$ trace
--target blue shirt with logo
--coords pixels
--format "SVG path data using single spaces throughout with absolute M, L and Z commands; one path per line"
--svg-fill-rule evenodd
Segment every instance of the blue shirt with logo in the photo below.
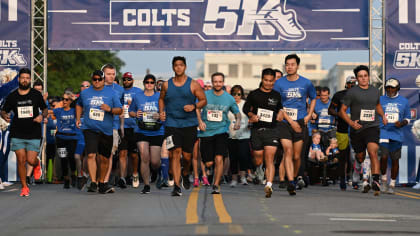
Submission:
M 78 130 L 79 130 L 76 126 L 75 113 L 75 109 L 71 108 L 67 111 L 62 108 L 58 108 L 53 110 L 55 116 L 57 121 L 57 132 L 56 137 L 67 140 L 76 140 L 77 138 Z M 62 135 L 64 134 L 69 134 L 67 135 Z
M 119 85 L 115 83 L 111 84 L 113 85 L 105 85 L 105 87 L 113 89 L 117 95 L 119 100 L 122 101 L 123 98 L 124 88 Z M 119 115 L 115 115 L 114 117 L 113 124 L 113 129 L 117 129 L 116 130 L 120 129 L 120 120 Z
M 83 130 L 87 129 L 91 130 L 95 132 L 101 132 L 109 136 L 113 134 L 113 123 L 114 117 L 112 113 L 103 111 L 103 120 L 94 115 L 102 112 L 100 108 L 102 104 L 106 104 L 112 108 L 122 108 L 119 97 L 113 89 L 105 86 L 102 90 L 97 91 L 92 86 L 87 89 L 81 92 L 76 104 L 83 107 L 83 117 L 84 119 L 82 125 Z
M 319 130 L 323 131 L 327 131 L 331 129 L 332 127 L 333 121 L 333 117 L 330 115 L 328 115 L 328 110 L 331 100 L 329 99 L 327 103 L 323 103 L 320 99 L 317 99 L 314 111 L 317 115 L 316 124 Z
M 380 103 L 386 116 L 388 120 L 388 124 L 385 126 L 382 122 L 382 117 L 380 117 L 380 139 L 388 139 L 397 141 L 402 142 L 403 140 L 403 132 L 402 128 L 397 128 L 395 125 L 395 120 L 401 122 L 406 119 L 410 119 L 410 109 L 409 104 L 407 99 L 399 95 L 392 98 L 385 95 L 380 97 Z
M 229 111 L 235 114 L 239 113 L 239 109 L 234 99 L 231 95 L 224 91 L 222 95 L 218 95 L 214 94 L 214 90 L 209 90 L 205 92 L 207 101 L 207 105 L 202 109 L 202 113 L 201 117 L 203 122 L 205 122 L 206 126 L 206 130 L 203 132 L 199 132 L 199 137 L 208 137 L 229 132 L 229 128 L 230 122 L 228 115 Z
M 297 109 L 297 120 L 303 119 L 307 114 L 307 108 L 306 103 L 307 105 L 306 98 L 315 99 L 316 97 L 316 92 L 315 88 L 310 80 L 304 77 L 299 75 L 299 78 L 295 81 L 289 81 L 286 76 L 282 77 L 275 82 L 273 89 L 281 94 L 283 106 L 289 115 L 288 109 Z
M 160 96 L 160 92 L 156 92 L 151 96 L 146 96 L 144 92 L 140 93 L 136 94 L 129 108 L 129 112 L 136 112 L 140 109 L 143 113 L 147 113 L 150 115 L 154 113 L 158 113 L 159 115 L 159 108 L 158 101 Z M 162 125 L 159 130 L 156 131 L 146 130 L 141 129 L 136 125 L 134 132 L 136 133 L 140 133 L 146 136 L 159 136 L 164 134 L 164 126 Z M 136 118 L 139 121 L 144 121 L 144 114 L 142 117 Z M 156 120 L 152 120 L 150 121 L 161 122 L 157 120 Z
M 133 118 L 129 117 L 128 113 L 128 109 L 130 105 L 128 102 L 133 100 L 136 94 L 144 93 L 143 92 L 140 88 L 134 87 L 132 87 L 128 89 L 124 89 L 124 91 L 122 97 L 123 97 L 122 102 L 123 106 L 124 122 L 124 128 L 134 128 L 137 126 L 135 118 Z

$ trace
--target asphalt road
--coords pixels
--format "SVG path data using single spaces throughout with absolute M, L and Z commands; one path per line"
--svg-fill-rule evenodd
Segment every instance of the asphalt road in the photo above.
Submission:
M 104 195 L 82 192 L 76 189 L 64 190 L 61 185 L 37 185 L 31 187 L 31 196 L 26 198 L 18 197 L 20 187 L 16 184 L 0 191 L 0 235 L 28 235 L 32 236 L 41 235 L 89 235 L 217 235 L 372 235 L 420 235 L 420 191 L 415 191 L 409 188 L 396 188 L 397 195 L 382 194 L 378 197 L 374 197 L 372 192 L 365 194 L 354 190 L 340 191 L 337 184 L 327 187 L 313 186 L 297 192 L 297 196 L 289 196 L 286 191 L 274 186 L 274 192 L 271 199 L 264 198 L 263 185 L 238 186 L 232 189 L 227 185 L 222 185 L 222 195 L 212 195 L 209 187 L 202 187 L 183 191 L 183 197 L 170 197 L 171 189 L 156 190 L 152 185 L 152 193 L 145 195 L 140 195 L 141 185 L 139 189 L 128 188 L 124 190 L 118 189 L 116 193 Z

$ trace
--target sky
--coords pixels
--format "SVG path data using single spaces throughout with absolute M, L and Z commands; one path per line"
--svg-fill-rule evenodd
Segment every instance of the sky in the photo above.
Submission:
M 187 60 L 187 74 L 193 77 L 197 77 L 196 64 L 197 60 L 203 60 L 205 51 L 119 51 L 118 55 L 125 63 L 125 65 L 120 72 L 132 72 L 135 78 L 143 78 L 149 68 L 151 73 L 158 77 L 168 78 L 173 75 L 171 67 L 171 59 L 175 56 L 184 56 Z M 329 70 L 334 65 L 338 62 L 368 62 L 369 58 L 369 53 L 368 49 L 363 51 L 331 51 L 317 52 L 313 51 L 301 52 L 296 52 L 297 54 L 302 53 L 311 53 L 322 54 L 322 63 L 323 69 Z M 271 50 L 266 52 L 253 52 L 256 53 L 273 53 Z M 240 52 L 224 51 L 227 53 L 242 53 Z M 219 53 L 221 52 L 214 51 L 214 53 Z M 289 53 L 287 52 L 278 52 L 281 53 Z M 246 51 L 243 53 L 250 53 Z

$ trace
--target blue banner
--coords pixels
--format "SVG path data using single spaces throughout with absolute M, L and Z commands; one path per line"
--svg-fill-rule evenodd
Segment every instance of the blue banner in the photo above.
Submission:
M 148 0 L 71 0 L 48 1 L 48 43 L 50 50 L 73 50 L 77 49 L 90 50 L 126 49 L 147 50 L 339 50 L 353 50 L 368 49 L 369 10 L 368 1 L 364 0 L 324 0 L 320 1 L 306 0 Z
M 418 112 L 420 108 L 419 101 L 420 71 L 420 1 L 408 0 L 386 0 L 386 7 L 386 78 L 393 77 L 399 79 L 401 86 L 400 94 L 409 100 L 411 111 L 412 121 L 419 119 Z M 411 125 L 408 127 L 404 128 L 404 138 L 403 155 L 400 161 L 400 166 L 399 183 L 414 183 L 416 180 L 416 173 L 418 168 L 420 156 L 420 142 L 410 133 Z

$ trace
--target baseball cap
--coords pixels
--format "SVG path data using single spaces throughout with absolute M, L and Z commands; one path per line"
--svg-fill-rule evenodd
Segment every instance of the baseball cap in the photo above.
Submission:
M 205 81 L 204 84 L 204 86 L 210 86 L 213 84 L 209 81 Z
M 123 74 L 122 78 L 128 78 L 133 79 L 132 73 L 131 72 L 127 72 Z
M 387 80 L 385 84 L 385 87 L 391 87 L 395 88 L 399 86 L 399 82 L 398 80 L 394 78 L 391 78 Z
M 347 77 L 346 78 L 346 83 L 351 83 L 356 81 L 355 77 L 353 76 L 349 76 Z

